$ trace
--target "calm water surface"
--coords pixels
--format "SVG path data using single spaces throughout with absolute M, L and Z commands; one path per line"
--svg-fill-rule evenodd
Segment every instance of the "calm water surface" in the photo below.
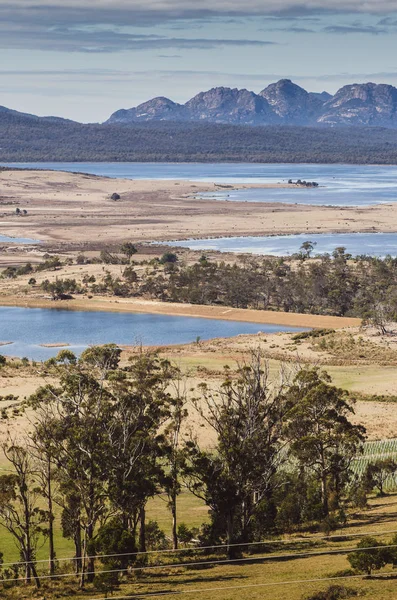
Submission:
M 15 237 L 11 237 L 3 235 L 0 235 L 0 243 L 6 243 L 27 244 L 34 244 L 39 243 L 39 240 L 29 239 L 31 238 Z
M 145 179 L 175 179 L 225 183 L 284 183 L 291 179 L 295 180 L 299 179 L 318 182 L 322 187 L 316 189 L 254 190 L 223 191 L 215 196 L 220 199 L 243 200 L 251 202 L 282 202 L 320 205 L 324 204 L 346 206 L 375 204 L 385 202 L 393 202 L 397 200 L 397 166 L 327 165 L 289 164 L 254 164 L 236 163 L 230 164 L 170 163 L 48 163 L 9 163 L 5 166 L 84 172 L 114 178 Z
M 343 246 L 350 253 L 355 256 L 364 254 L 381 257 L 386 255 L 397 256 L 397 233 L 367 233 L 337 234 L 307 234 L 276 236 L 252 237 L 237 237 L 179 241 L 173 242 L 178 246 L 190 248 L 196 250 L 217 250 L 223 252 L 250 253 L 260 255 L 287 256 L 298 252 L 303 242 L 310 241 L 316 244 L 314 254 L 332 253 L 335 248 Z
M 26 357 L 37 360 L 45 360 L 57 354 L 62 348 L 43 348 L 39 344 L 71 344 L 67 347 L 78 354 L 90 345 L 109 343 L 128 345 L 140 344 L 149 345 L 162 345 L 193 342 L 199 335 L 203 340 L 218 337 L 229 337 L 244 333 L 295 331 L 302 331 L 302 329 L 281 326 L 196 318 L 149 314 L 71 311 L 63 309 L 37 309 L 14 307 L 0 307 L 0 342 L 12 342 L 12 344 L 0 346 L 0 354 L 11 356 Z

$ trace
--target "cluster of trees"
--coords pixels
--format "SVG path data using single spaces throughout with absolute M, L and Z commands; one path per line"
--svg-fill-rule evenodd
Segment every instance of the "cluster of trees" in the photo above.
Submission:
M 315 187 L 315 188 L 319 187 L 319 186 L 318 182 L 312 181 L 308 181 L 299 179 L 295 182 L 291 179 L 289 179 L 287 183 L 291 185 L 294 184 L 298 186 L 306 187 L 310 188 Z
M 9 279 L 14 279 L 20 276 L 36 272 L 41 272 L 47 270 L 57 270 L 61 268 L 64 264 L 71 264 L 71 259 L 68 259 L 63 263 L 58 256 L 54 256 L 46 254 L 45 253 L 43 262 L 33 267 L 31 263 L 29 262 L 19 267 L 14 267 L 10 266 L 4 269 L 1 274 L 2 278 Z
M 351 423 L 353 407 L 346 392 L 331 385 L 328 376 L 315 369 L 301 370 L 293 380 L 270 385 L 267 368 L 260 351 L 254 349 L 249 360 L 233 372 L 226 368 L 224 382 L 215 390 L 201 384 L 191 401 L 212 433 L 212 449 L 204 448 L 196 437 L 183 434 L 189 406 L 184 382 L 178 369 L 155 353 L 141 351 L 125 366 L 120 365 L 120 350 L 114 345 L 89 348 L 78 359 L 67 349 L 46 363 L 44 374 L 58 379 L 58 383 L 42 386 L 26 403 L 34 415 L 29 439 L 22 444 L 10 438 L 3 447 L 12 468 L 10 473 L 0 475 L 0 522 L 14 537 L 24 563 L 26 581 L 41 581 L 35 562 L 38 542 L 45 536 L 49 541 L 49 568 L 52 575 L 56 569 L 56 551 L 54 537 L 54 505 L 60 506 L 63 535 L 73 541 L 75 549 L 75 570 L 82 586 L 95 578 L 95 555 L 114 555 L 100 560 L 111 571 L 127 569 L 147 547 L 148 533 L 146 506 L 149 499 L 159 493 L 166 494 L 172 517 L 172 546 L 191 540 L 192 534 L 182 523 L 178 529 L 178 497 L 183 486 L 205 501 L 211 519 L 196 533 L 198 545 L 226 544 L 230 559 L 240 552 L 235 544 L 259 541 L 267 534 L 292 530 L 304 523 L 319 524 L 328 529 L 344 523 L 351 462 L 360 450 L 365 434 L 363 427 Z M 151 534 L 165 542 L 157 527 L 150 523 Z
M 46 280 L 41 283 L 43 290 L 58 298 L 74 293 L 110 294 L 124 297 L 141 296 L 167 301 L 198 304 L 218 304 L 232 307 L 357 317 L 373 322 L 381 332 L 385 334 L 387 322 L 397 319 L 397 259 L 390 256 L 383 258 L 371 257 L 364 255 L 353 258 L 343 247 L 335 248 L 331 255 L 327 254 L 311 259 L 315 244 L 308 241 L 303 243 L 299 252 L 291 258 L 268 258 L 248 257 L 234 264 L 211 261 L 204 255 L 194 264 L 187 265 L 179 260 L 175 253 L 168 251 L 159 259 L 152 259 L 145 269 L 137 269 L 131 260 L 138 249 L 130 242 L 123 244 L 118 253 L 104 249 L 94 262 L 112 265 L 121 265 L 120 275 L 114 276 L 107 270 L 99 281 L 93 276 L 86 275 L 81 283 L 73 279 Z M 47 256 L 44 262 L 34 268 L 30 263 L 18 268 L 10 266 L 1 272 L 3 278 L 12 278 L 29 273 L 60 269 L 64 263 L 56 256 Z M 83 254 L 77 257 L 78 265 L 87 263 Z M 37 281 L 32 277 L 29 283 L 33 284 Z
M 291 259 L 277 258 L 248 258 L 243 262 L 231 264 L 209 260 L 204 256 L 192 265 L 186 265 L 178 261 L 175 253 L 166 253 L 160 261 L 154 260 L 144 271 L 136 272 L 133 265 L 128 266 L 120 277 L 114 277 L 109 273 L 89 288 L 94 293 L 109 293 L 122 296 L 145 296 L 167 301 L 198 304 L 217 304 L 241 308 L 250 308 L 291 312 L 353 316 L 371 320 L 384 332 L 387 321 L 395 320 L 397 313 L 397 259 L 391 257 L 381 258 L 362 256 L 354 259 L 342 248 L 336 248 L 331 255 L 325 255 L 309 261 L 313 246 L 310 242 L 305 242 L 298 255 Z
M 227 125 L 212 123 L 188 123 L 166 122 L 139 123 L 126 127 L 115 125 L 84 125 L 64 120 L 47 120 L 9 113 L 2 113 L 0 121 L 0 131 L 2 142 L 0 160 L 4 162 L 19 161 L 121 161 L 223 162 L 304 163 L 397 164 L 397 144 L 393 130 L 379 128 L 351 127 L 325 128 L 285 126 L 261 126 Z

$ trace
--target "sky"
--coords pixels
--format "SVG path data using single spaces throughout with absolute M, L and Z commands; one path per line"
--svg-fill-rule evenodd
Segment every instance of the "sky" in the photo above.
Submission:
M 217 86 L 245 88 L 258 92 L 269 84 L 282 78 L 289 78 L 309 91 L 334 93 L 345 84 L 370 81 L 397 85 L 397 0 L 43 0 L 0 0 L 0 105 L 39 115 L 56 115 L 84 122 L 102 122 L 119 108 L 130 108 L 155 96 L 165 96 L 182 104 L 199 92 Z

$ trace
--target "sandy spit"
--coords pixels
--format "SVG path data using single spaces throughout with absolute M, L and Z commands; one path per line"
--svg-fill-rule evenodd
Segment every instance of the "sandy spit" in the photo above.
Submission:
M 284 234 L 307 233 L 309 240 L 312 233 L 339 232 L 397 232 L 397 203 L 363 207 L 333 207 L 277 203 L 277 196 L 272 196 L 272 188 L 289 187 L 284 184 L 264 185 L 250 184 L 229 186 L 233 189 L 261 187 L 269 202 L 257 203 L 196 199 L 198 192 L 213 192 L 221 189 L 213 183 L 186 181 L 149 181 L 114 179 L 60 172 L 42 171 L 0 171 L 0 185 L 4 202 L 0 234 L 38 239 L 51 246 L 58 245 L 66 250 L 69 245 L 84 250 L 101 248 L 108 244 L 118 244 L 126 240 L 144 243 L 152 241 L 170 241 L 183 239 L 231 236 L 254 236 Z M 23 217 L 16 215 L 16 207 L 29 212 Z M 116 191 L 122 198 L 118 201 L 112 201 L 111 196 Z
M 265 324 L 274 324 L 293 327 L 322 328 L 333 328 L 358 327 L 361 323 L 361 319 L 353 318 L 315 315 L 246 309 L 241 309 L 216 306 L 197 305 L 138 300 L 116 300 L 107 298 L 77 299 L 65 301 L 55 301 L 37 298 L 21 298 L 9 296 L 0 298 L 0 306 L 15 306 L 31 308 L 51 308 L 84 311 L 97 311 L 143 313 L 159 314 L 175 316 L 181 316 Z

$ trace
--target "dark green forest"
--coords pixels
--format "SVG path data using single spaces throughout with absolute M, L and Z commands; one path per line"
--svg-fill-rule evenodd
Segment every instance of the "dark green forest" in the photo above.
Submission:
M 203 123 L 182 123 L 162 122 L 138 124 L 130 127 L 97 124 L 85 125 L 68 121 L 27 117 L 8 113 L 0 115 L 0 161 L 114 161 L 231 162 L 263 162 L 306 163 L 397 164 L 397 139 L 395 130 L 379 128 L 320 128 L 285 126 L 250 127 Z

